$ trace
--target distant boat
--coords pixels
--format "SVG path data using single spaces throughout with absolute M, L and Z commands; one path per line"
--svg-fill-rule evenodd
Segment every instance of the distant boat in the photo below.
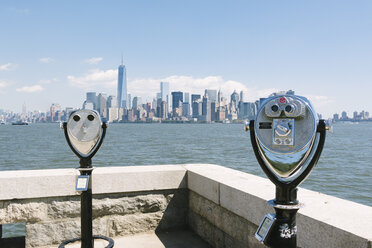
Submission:
M 28 123 L 23 121 L 16 121 L 18 122 L 13 122 L 12 125 L 28 125 Z

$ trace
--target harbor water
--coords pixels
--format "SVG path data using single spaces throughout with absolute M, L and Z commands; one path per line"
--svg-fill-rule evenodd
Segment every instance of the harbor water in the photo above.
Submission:
M 243 124 L 110 124 L 105 140 L 101 148 L 93 159 L 93 166 L 126 166 L 197 163 L 209 163 L 221 165 L 260 176 L 265 177 L 256 160 L 250 144 L 249 133 L 243 132 Z M 300 186 L 305 188 L 367 205 L 372 206 L 372 154 L 371 150 L 372 138 L 372 123 L 346 123 L 335 123 L 333 134 L 327 133 L 325 147 L 319 162 L 305 182 Z M 0 170 L 24 170 L 70 168 L 76 168 L 79 164 L 78 158 L 74 155 L 67 145 L 63 132 L 57 123 L 52 124 L 33 124 L 26 126 L 0 125 Z
M 201 163 L 209 163 L 221 165 L 260 176 L 265 176 L 261 170 L 254 156 L 250 142 L 249 133 L 244 132 L 242 124 L 110 124 L 105 140 L 101 148 L 93 159 L 94 166 L 124 166 L 170 164 Z M 372 154 L 371 150 L 372 138 L 372 123 L 347 123 L 335 123 L 333 134 L 327 133 L 325 147 L 318 164 L 301 187 L 372 206 Z M 72 153 L 67 144 L 58 123 L 52 124 L 33 124 L 26 126 L 0 125 L 0 170 L 23 170 L 69 168 L 74 168 L 79 165 L 77 157 Z

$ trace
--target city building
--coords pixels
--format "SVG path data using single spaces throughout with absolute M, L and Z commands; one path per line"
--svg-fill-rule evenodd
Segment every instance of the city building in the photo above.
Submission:
M 86 102 L 89 103 L 93 104 L 93 108 L 90 109 L 95 109 L 97 104 L 97 97 L 96 92 L 87 92 L 86 95 Z
M 50 122 L 54 122 L 61 121 L 61 108 L 60 104 L 56 103 L 53 103 L 50 108 Z
M 208 98 L 207 95 L 203 97 L 202 106 L 202 120 L 206 122 L 211 122 L 211 100 L 210 102 Z
M 133 110 L 137 109 L 142 108 L 142 101 L 140 96 L 137 96 L 133 98 L 133 102 L 132 109 L 135 109 Z
M 85 109 L 94 110 L 95 108 L 94 104 L 92 102 L 84 101 L 82 108 L 83 109 Z
M 240 97 L 239 101 L 242 102 L 244 102 L 244 93 L 242 90 L 240 93 Z
M 119 113 L 121 112 L 119 112 L 117 107 L 109 107 L 107 111 L 107 121 L 110 123 L 116 121 L 120 120 L 119 119 Z
M 347 115 L 346 111 L 343 111 L 341 114 L 341 120 L 348 120 L 349 119 Z
M 218 101 L 217 100 L 217 91 L 215 90 L 205 89 L 205 96 L 207 96 L 209 101 L 214 102 Z
M 236 109 L 238 109 L 239 98 L 239 94 L 234 90 L 233 94 L 232 92 L 230 99 L 232 100 L 230 101 L 234 106 L 236 111 Z
M 186 103 L 190 103 L 190 94 L 186 92 L 185 91 L 184 96 L 183 102 Z
M 181 116 L 182 116 L 182 110 L 183 96 L 183 92 L 177 91 L 179 92 L 172 92 L 172 113 L 174 117 Z
M 127 108 L 130 109 L 132 108 L 132 98 L 130 93 L 128 93 L 127 96 L 128 96 L 127 101 L 128 105 Z
M 191 97 L 191 103 L 193 103 L 193 102 L 201 99 L 201 95 L 199 94 L 192 94 Z
M 160 107 L 160 115 L 159 117 L 163 120 L 164 120 L 168 118 L 168 108 L 167 103 L 166 101 L 162 101 Z
M 180 105 L 183 101 L 183 92 L 177 91 L 179 92 L 172 92 L 172 107 L 175 108 L 179 107 Z
M 99 113 L 101 117 L 101 118 L 106 119 L 107 117 L 107 94 L 103 93 L 99 93 L 97 97 L 97 107 L 96 109 Z
M 183 102 L 182 107 L 182 116 L 187 117 L 191 116 L 190 115 L 190 103 L 188 102 Z
M 202 115 L 202 102 L 200 100 L 196 100 L 192 102 L 192 116 L 193 118 L 197 118 L 199 119 Z
M 239 102 L 238 118 L 242 120 L 244 119 L 248 119 L 250 120 L 254 119 L 256 111 L 256 106 L 254 103 L 246 102 Z
M 109 108 L 113 108 L 117 106 L 117 100 L 115 96 L 111 95 L 107 98 L 107 107 Z
M 161 100 L 166 102 L 168 107 L 170 103 L 169 88 L 169 82 L 160 82 L 160 92 L 161 90 L 160 94 Z
M 127 81 L 126 68 L 124 64 L 123 66 L 123 60 L 122 63 L 118 68 L 118 79 L 117 98 L 117 104 L 118 108 L 128 108 L 128 98 L 127 85 Z
M 210 111 L 211 119 L 209 120 L 213 121 L 211 122 L 216 121 L 216 101 L 211 101 L 210 104 Z

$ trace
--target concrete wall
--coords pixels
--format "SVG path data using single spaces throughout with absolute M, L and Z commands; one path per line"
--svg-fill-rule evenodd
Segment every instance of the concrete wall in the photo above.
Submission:
M 274 212 L 265 202 L 275 196 L 273 184 L 266 179 L 219 166 L 202 164 L 200 165 L 177 165 L 98 168 L 94 170 L 92 186 L 94 195 L 93 205 L 94 225 L 94 233 L 112 237 L 150 231 L 189 227 L 214 247 L 264 247 L 253 238 L 258 225 L 266 212 Z M 22 171 L 0 171 L 0 224 L 7 223 L 26 222 L 26 247 L 47 247 L 52 244 L 57 244 L 67 239 L 80 236 L 79 196 L 74 187 L 78 171 L 71 169 L 62 169 L 58 170 Z M 298 230 L 298 245 L 302 247 L 360 247 L 371 248 L 372 232 L 372 207 L 366 206 L 304 189 L 300 189 L 297 198 L 306 205 L 299 212 L 297 220 Z
M 129 167 L 101 168 L 94 170 L 92 179 L 93 199 L 93 234 L 111 237 L 154 231 L 163 231 L 171 229 L 186 228 L 187 224 L 188 198 L 188 191 L 186 187 L 185 169 L 178 166 L 147 166 L 143 167 Z M 53 244 L 59 244 L 68 239 L 80 237 L 80 196 L 74 189 L 76 178 L 78 174 L 75 170 L 64 169 L 60 170 L 45 170 L 0 172 L 0 224 L 26 222 L 26 247 L 48 247 Z
M 186 165 L 185 167 L 188 171 L 188 187 L 192 192 L 189 197 L 189 216 L 190 226 L 202 237 L 210 242 L 215 247 L 263 247 L 252 236 L 266 212 L 275 212 L 272 208 L 267 205 L 266 201 L 275 198 L 275 188 L 269 180 L 252 175 L 216 165 Z M 299 210 L 297 217 L 298 235 L 298 246 L 306 248 L 317 248 L 321 247 L 334 248 L 354 248 L 372 248 L 372 207 L 367 206 L 301 188 L 299 187 L 298 198 L 305 206 Z

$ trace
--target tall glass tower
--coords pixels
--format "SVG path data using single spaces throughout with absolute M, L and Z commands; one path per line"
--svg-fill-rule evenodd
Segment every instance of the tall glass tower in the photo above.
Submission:
M 168 106 L 169 106 L 169 100 L 170 102 L 169 95 L 169 83 L 167 82 L 160 82 L 161 95 L 161 99 L 162 101 L 166 101 Z
M 128 104 L 127 84 L 126 69 L 125 65 L 123 65 L 123 60 L 122 63 L 118 68 L 118 85 L 117 94 L 118 108 L 127 108 Z

